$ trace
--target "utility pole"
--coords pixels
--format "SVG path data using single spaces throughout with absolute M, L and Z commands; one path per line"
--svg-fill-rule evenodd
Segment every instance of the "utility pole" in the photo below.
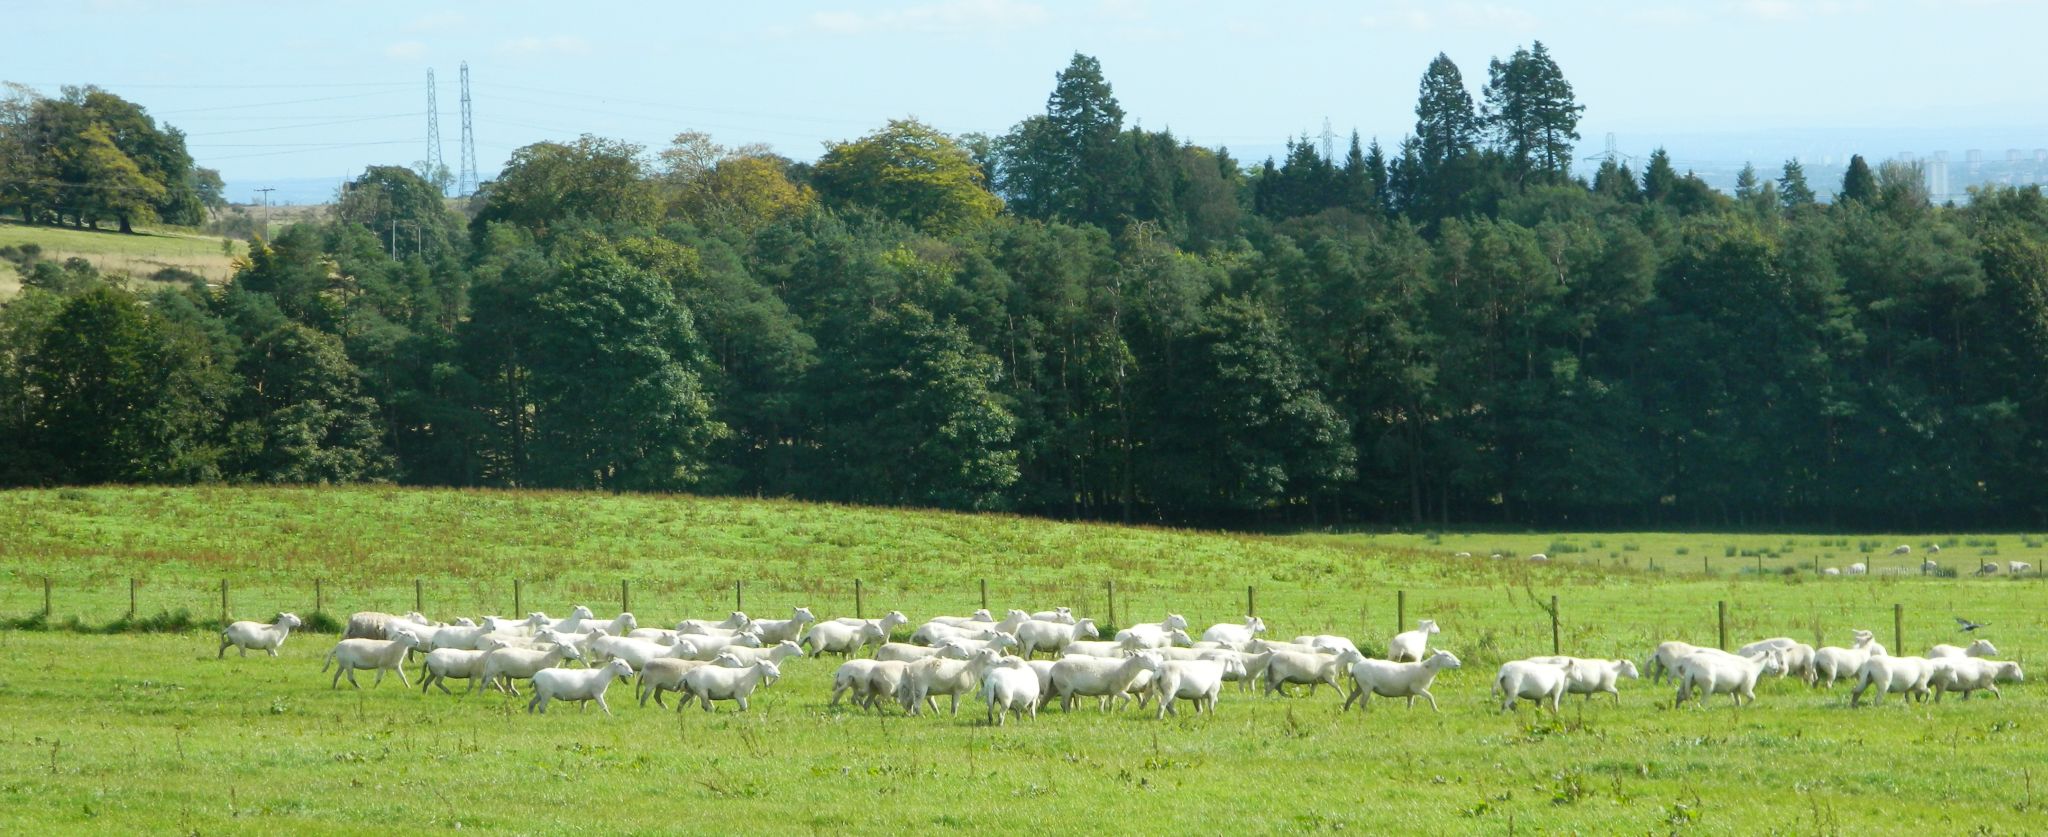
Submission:
M 446 168 L 442 156 L 440 135 L 438 127 L 438 112 L 435 73 L 431 67 L 427 71 L 427 140 L 426 175 L 434 180 L 438 190 L 446 181 L 439 180 L 440 174 Z
M 1326 116 L 1323 121 L 1322 131 L 1320 135 L 1322 156 L 1326 162 L 1333 162 L 1336 136 L 1331 124 L 1330 119 Z
M 261 220 L 262 226 L 261 233 L 263 238 L 268 239 L 268 196 L 270 192 L 275 191 L 275 187 L 266 187 L 253 190 L 261 194 L 262 216 Z
M 460 64 L 461 169 L 457 185 L 458 195 L 464 197 L 472 196 L 480 185 L 476 168 L 477 163 L 472 122 L 472 108 L 469 78 L 469 70 L 466 61 Z

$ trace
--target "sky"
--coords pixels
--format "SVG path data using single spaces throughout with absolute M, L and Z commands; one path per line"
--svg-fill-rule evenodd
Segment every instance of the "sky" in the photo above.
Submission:
M 827 141 L 855 138 L 894 118 L 914 116 L 947 131 L 1000 133 L 1043 107 L 1056 75 L 1076 51 L 1096 56 L 1131 119 L 1254 162 L 1279 151 L 1286 138 L 1333 128 L 1394 144 L 1411 129 L 1418 79 L 1436 52 L 1450 55 L 1477 97 L 1489 59 L 1544 41 L 1585 106 L 1582 156 L 1600 153 L 1610 131 L 1621 153 L 1641 157 L 1664 145 L 1681 168 L 1861 154 L 1875 158 L 1974 148 L 2001 159 L 2005 149 L 2048 147 L 2047 3 L 2030 0 L 1858 0 L 1227 2 L 1220 0 L 891 0 L 763 3 L 355 2 L 322 4 L 86 0 L 13 7 L 0 78 L 54 94 L 62 84 L 100 84 L 186 131 L 197 162 L 223 172 L 232 202 L 250 201 L 259 186 L 278 186 L 273 202 L 317 202 L 366 164 L 410 163 L 427 157 L 427 71 L 435 71 L 442 153 L 452 170 L 460 161 L 458 64 L 469 62 L 479 175 L 489 180 L 517 146 L 590 133 L 661 147 L 678 131 L 701 130 L 730 145 L 760 141 L 795 159 L 815 159 Z

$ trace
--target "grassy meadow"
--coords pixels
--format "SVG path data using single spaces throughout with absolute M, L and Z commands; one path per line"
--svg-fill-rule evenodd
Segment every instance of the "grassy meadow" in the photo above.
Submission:
M 120 275 L 140 282 L 163 268 L 175 267 L 199 274 L 216 283 L 230 278 L 234 256 L 246 251 L 242 242 L 234 242 L 232 254 L 223 252 L 220 238 L 165 230 L 140 230 L 135 234 L 124 234 L 111 230 L 87 230 L 0 222 L 0 246 L 38 245 L 42 250 L 42 258 L 55 262 L 74 257 L 87 259 L 102 273 Z M 0 301 L 18 293 L 21 278 L 12 264 L 0 260 Z
M 1371 713 L 1340 713 L 1331 694 L 1268 699 L 1226 691 L 1215 719 L 1057 711 L 995 731 L 968 717 L 906 718 L 825 707 L 833 660 L 794 660 L 748 714 L 664 713 L 631 705 L 627 683 L 613 687 L 614 718 L 562 709 L 543 719 L 500 696 L 424 696 L 398 687 L 332 691 L 318 667 L 332 637 L 295 633 L 281 657 L 215 660 L 212 631 L 102 634 L 62 630 L 0 630 L 0 742 L 9 757 L 0 789 L 0 831 L 233 831 L 477 828 L 518 831 L 859 832 L 953 829 L 1127 833 L 1250 831 L 1702 833 L 2024 833 L 2048 830 L 2043 691 L 2032 682 L 2006 686 L 2006 699 L 1849 709 L 1846 688 L 1816 693 L 1788 680 L 1766 683 L 1754 707 L 1671 710 L 1669 688 L 1625 681 L 1621 704 L 1572 702 L 1561 717 L 1496 714 L 1486 682 L 1500 661 L 1551 651 L 1550 596 L 1557 596 L 1564 652 L 1639 659 L 1660 639 L 1715 643 L 1715 602 L 1727 601 L 1734 642 L 1780 634 L 1835 643 L 1859 626 L 1892 643 L 1893 604 L 1904 606 L 1905 651 L 1956 638 L 1954 614 L 1981 620 L 2007 657 L 2035 667 L 2048 590 L 2039 580 L 1886 574 L 1891 546 L 1943 542 L 1943 565 L 1973 566 L 1982 549 L 2042 566 L 2035 536 L 1847 537 L 1686 534 L 1251 536 L 767 501 L 567 493 L 346 489 L 114 488 L 0 492 L 0 618 L 39 612 L 46 575 L 52 588 L 50 623 L 101 626 L 126 614 L 132 577 L 141 615 L 178 610 L 217 619 L 223 578 L 238 619 L 314 610 L 315 578 L 327 612 L 412 608 L 416 578 L 426 611 L 440 618 L 510 612 L 514 577 L 526 609 L 616 611 L 623 580 L 643 625 L 725 613 L 739 581 L 748 613 L 774 617 L 801 603 L 824 617 L 852 614 L 858 577 L 868 615 L 901 608 L 914 619 L 973 610 L 985 578 L 991 607 L 1068 605 L 1107 621 L 1109 582 L 1123 623 L 1182 613 L 1198 627 L 1243 617 L 1247 585 L 1276 636 L 1335 631 L 1380 647 L 1396 627 L 1396 591 L 1405 592 L 1407 619 L 1435 618 L 1466 667 L 1438 678 L 1439 714 L 1378 701 Z M 1819 578 L 1814 561 L 1869 561 L 1878 576 Z M 1551 565 L 1487 559 L 1492 550 L 1553 553 Z

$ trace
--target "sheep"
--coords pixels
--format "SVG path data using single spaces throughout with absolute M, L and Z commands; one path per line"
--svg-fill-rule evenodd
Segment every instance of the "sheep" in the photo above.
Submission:
M 1816 651 L 1813 663 L 1815 681 L 1824 688 L 1832 688 L 1837 679 L 1855 675 L 1861 667 L 1864 661 L 1873 656 L 1884 656 L 1884 648 L 1876 643 L 1872 632 L 1856 629 L 1854 646 L 1847 648 L 1832 646 L 1822 647 Z
M 409 690 L 410 683 L 402 667 L 408 653 L 420 644 L 416 635 L 402 631 L 391 631 L 392 640 L 353 638 L 341 640 L 330 652 L 323 663 L 323 673 L 331 664 L 337 667 L 330 687 L 337 688 L 339 680 L 345 672 L 353 687 L 360 688 L 354 674 L 357 669 L 375 669 L 378 673 L 372 688 L 380 684 L 386 670 L 394 671 Z
M 1646 667 L 1652 671 L 1653 683 L 1662 683 L 1666 675 L 1671 675 L 1675 680 L 1676 664 L 1678 660 L 1701 648 L 1681 641 L 1666 641 L 1658 645 L 1646 662 Z
M 674 631 L 679 634 L 704 634 L 719 633 L 726 635 L 745 629 L 752 621 L 745 612 L 734 610 L 725 620 L 717 621 L 694 619 L 686 619 L 679 622 Z
M 1141 675 L 1149 673 L 1147 660 L 1157 661 L 1157 656 L 1143 651 L 1121 660 L 1112 660 L 1087 657 L 1068 657 L 1055 662 L 1050 670 L 1051 685 L 1061 698 L 1063 711 L 1072 711 L 1075 697 L 1090 696 L 1101 698 L 1101 707 L 1106 709 L 1108 699 L 1125 697 L 1137 684 Z
M 1327 684 L 1344 694 L 1338 678 L 1344 669 L 1335 655 L 1320 653 L 1304 653 L 1289 651 L 1268 651 L 1265 655 L 1265 694 L 1280 691 L 1285 694 L 1284 687 L 1289 684 L 1306 684 L 1311 686 L 1311 696 L 1319 685 Z
M 880 714 L 882 697 L 886 696 L 893 697 L 907 673 L 911 661 L 889 661 L 877 660 L 866 672 L 865 680 L 853 682 L 855 703 Z
M 1202 640 L 1230 644 L 1234 647 L 1241 647 L 1253 640 L 1266 631 L 1266 626 L 1262 619 L 1254 615 L 1248 615 L 1243 624 L 1221 623 L 1211 626 L 1202 633 Z
M 1942 546 L 1938 543 L 1930 543 L 1927 547 L 1927 549 L 1930 553 L 1939 554 L 1942 550 Z
M 548 704 L 553 700 L 577 701 L 580 711 L 594 700 L 607 717 L 612 716 L 604 697 L 610 684 L 615 678 L 630 677 L 635 673 L 632 667 L 625 659 L 614 659 L 600 668 L 578 671 L 563 669 L 550 669 L 536 672 L 532 679 L 533 695 L 526 708 L 529 713 L 545 714 Z
M 960 627 L 931 622 L 927 622 L 911 633 L 909 640 L 912 644 L 923 645 L 934 645 L 945 640 L 960 638 L 986 639 L 988 635 L 1000 630 L 997 623 L 984 623 L 977 626 Z
M 1021 720 L 1027 711 L 1035 721 L 1042 694 L 1039 674 L 1028 662 L 1016 656 L 1004 656 L 998 664 L 987 669 L 982 675 L 981 696 L 986 706 L 989 724 L 1003 726 L 1009 714 L 1014 714 Z
M 1092 618 L 1082 618 L 1072 624 L 1035 620 L 1029 620 L 1019 625 L 1015 630 L 1018 641 L 1018 655 L 1029 660 L 1040 650 L 1057 651 L 1085 638 L 1093 639 L 1101 635 Z
M 979 609 L 969 616 L 964 617 L 954 616 L 937 616 L 927 620 L 927 624 L 940 624 L 952 627 L 984 627 L 996 621 L 988 609 Z
M 1553 716 L 1559 712 L 1561 699 L 1568 686 L 1568 677 L 1577 664 L 1569 663 L 1563 666 L 1525 661 L 1512 661 L 1502 665 L 1494 678 L 1490 692 L 1502 698 L 1501 713 L 1509 713 L 1516 709 L 1521 699 L 1528 699 L 1541 707 L 1546 701 Z
M 1930 658 L 1959 657 L 1995 657 L 1999 653 L 1994 645 L 1990 641 L 1983 639 L 1976 639 L 1966 648 L 1945 644 L 1939 644 L 1932 646 L 1926 656 Z
M 430 650 L 422 660 L 421 676 L 422 680 L 421 690 L 424 695 L 431 686 L 438 686 L 446 694 L 454 694 L 445 684 L 445 679 L 473 679 L 478 672 L 482 658 L 489 652 L 476 650 L 443 648 Z
M 437 629 L 428 640 L 425 646 L 429 651 L 441 649 L 466 650 L 477 650 L 478 643 L 485 637 L 494 633 L 493 627 L 505 627 L 501 625 L 487 624 L 483 626 L 453 626 Z M 492 623 L 491 618 L 486 616 L 486 623 Z
M 1867 573 L 1867 565 L 1861 561 L 1848 565 L 1845 572 L 1849 575 L 1862 575 Z
M 1390 642 L 1387 660 L 1398 662 L 1421 661 L 1426 653 L 1429 636 L 1440 633 L 1440 629 L 1432 619 L 1419 620 L 1417 629 L 1397 634 Z
M 634 671 L 643 670 L 649 661 L 660 658 L 679 658 L 680 646 L 661 644 L 651 640 L 614 636 L 604 636 L 590 642 L 587 662 L 597 663 L 615 659 L 625 660 Z
M 549 626 L 563 633 L 577 633 L 586 632 L 591 625 L 586 623 L 595 622 L 593 612 L 589 607 L 582 605 L 575 605 L 568 617 L 550 622 Z
M 814 624 L 804 635 L 799 644 L 808 646 L 813 654 L 836 653 L 848 659 L 858 650 L 869 644 L 882 642 L 888 634 L 877 621 L 864 621 L 859 625 L 850 625 L 837 621 Z
M 878 648 L 874 659 L 880 661 L 911 662 L 936 656 L 953 656 L 963 658 L 970 653 L 955 640 L 947 640 L 933 646 L 920 646 L 903 643 L 887 643 Z
M 2008 561 L 2007 566 L 2009 573 L 2016 576 L 2020 575 L 2032 570 L 2031 564 L 2027 562 L 2017 561 Z
M 220 632 L 221 641 L 217 659 L 224 658 L 225 650 L 231 646 L 237 647 L 241 657 L 247 657 L 247 651 L 253 648 L 265 651 L 272 657 L 277 657 L 279 649 L 292 629 L 300 627 L 304 624 L 294 613 L 282 612 L 269 624 L 250 621 L 235 621 Z
M 388 626 L 394 623 L 411 621 L 406 617 L 383 612 L 365 611 L 351 614 L 347 619 L 343 639 L 358 639 L 389 640 Z
M 653 697 L 658 707 L 667 708 L 662 696 L 664 692 L 681 691 L 683 677 L 690 671 L 701 666 L 714 665 L 732 668 L 740 668 L 751 664 L 740 661 L 734 654 L 722 654 L 710 661 L 689 660 L 666 658 L 650 660 L 642 672 L 637 686 L 638 702 L 644 707 L 649 697 Z M 676 710 L 681 709 L 680 702 Z
M 1577 658 L 1565 656 L 1543 656 L 1529 658 L 1525 661 L 1568 667 L 1566 694 L 1583 694 L 1589 702 L 1596 693 L 1614 694 L 1615 702 L 1619 706 L 1619 694 L 1616 684 L 1619 678 L 1639 679 L 1640 674 L 1633 661 Z
M 1543 563 L 1548 563 L 1551 559 L 1545 553 L 1536 553 L 1529 556 L 1528 560 L 1532 562 Z
M 1454 558 L 1464 559 L 1468 559 L 1473 557 L 1472 553 L 1465 551 L 1461 551 L 1454 554 Z
M 1811 646 L 1788 637 L 1775 637 L 1745 645 L 1737 649 L 1735 653 L 1739 655 L 1746 655 L 1767 649 L 1774 649 L 1782 652 L 1786 669 L 1785 674 L 1797 674 L 1810 687 L 1815 681 L 1814 661 L 1816 653 L 1815 649 Z
M 1235 662 L 1199 660 L 1189 661 L 1176 661 L 1164 660 L 1151 653 L 1139 657 L 1144 667 L 1152 673 L 1152 687 L 1159 704 L 1156 718 L 1163 719 L 1167 713 L 1178 714 L 1172 703 L 1177 699 L 1192 701 L 1197 716 L 1205 712 L 1213 717 L 1215 704 L 1219 696 L 1226 668 Z
M 1980 564 L 1975 574 L 1976 576 L 1986 576 L 1995 575 L 1999 572 L 1999 568 L 1997 564 L 1992 562 L 1985 562 Z
M 1149 639 L 1155 636 L 1163 636 L 1172 631 L 1179 630 L 1184 632 L 1188 625 L 1186 618 L 1178 614 L 1169 614 L 1166 619 L 1156 623 L 1142 623 L 1133 625 L 1117 633 L 1115 639 L 1121 640 L 1128 635 L 1143 636 Z
M 487 652 L 481 663 L 481 675 L 472 680 L 472 692 L 496 685 L 513 696 L 519 696 L 514 679 L 530 679 L 535 672 L 556 666 L 566 660 L 583 658 L 581 654 L 572 644 L 558 643 L 545 650 L 513 648 L 504 648 Z
M 841 664 L 834 672 L 831 697 L 828 707 L 836 707 L 847 692 L 853 692 L 855 704 L 865 707 L 866 684 L 873 667 L 886 661 L 867 659 L 849 659 Z
M 678 635 L 673 656 L 682 659 L 709 661 L 715 659 L 717 655 L 730 649 L 743 647 L 758 648 L 762 646 L 762 642 L 758 637 L 751 634 L 743 634 L 736 636 Z
M 530 613 L 525 619 L 517 620 L 493 616 L 484 617 L 482 625 L 486 634 L 503 634 L 531 636 L 540 629 L 549 625 L 550 621 L 544 612 L 536 611 Z
M 1001 658 L 999 652 L 984 648 L 967 660 L 936 657 L 910 663 L 895 693 L 898 702 L 909 715 L 921 715 L 925 706 L 929 704 L 933 712 L 938 711 L 934 695 L 945 695 L 951 698 L 951 714 L 956 716 L 961 694 L 972 694 L 980 684 L 980 670 L 992 665 Z
M 1060 648 L 1058 654 L 1059 658 L 1074 657 L 1119 658 L 1126 656 L 1128 649 L 1123 643 L 1116 641 L 1077 640 Z
M 1073 615 L 1070 608 L 1062 606 L 1050 611 L 1042 611 L 1031 613 L 1028 617 L 1033 620 L 1071 624 L 1075 624 L 1077 620 Z
M 1347 712 L 1355 700 L 1362 710 L 1370 711 L 1369 704 L 1371 695 L 1406 698 L 1411 709 L 1417 696 L 1425 698 L 1433 711 L 1441 711 L 1429 690 L 1435 676 L 1442 670 L 1461 668 L 1461 661 L 1450 652 L 1439 649 L 1423 662 L 1399 663 L 1365 658 L 1356 648 L 1338 653 L 1336 660 L 1346 669 L 1355 686 L 1340 709 Z
M 731 655 L 747 665 L 765 659 L 774 661 L 779 665 L 786 659 L 794 657 L 804 657 L 805 653 L 801 646 L 788 640 L 784 640 L 771 647 L 763 648 L 740 646 L 729 647 L 722 655 Z
M 1783 670 L 1782 653 L 1772 648 L 1745 657 L 1714 649 L 1700 649 L 1679 659 L 1675 668 L 1679 683 L 1673 707 L 1678 708 L 1699 689 L 1699 704 L 1704 707 L 1706 695 L 1726 693 L 1730 695 L 1736 706 L 1740 707 L 1746 700 L 1752 704 L 1755 699 L 1754 689 L 1756 681 L 1762 674 L 1774 674 Z
M 1348 638 L 1335 635 L 1303 635 L 1295 637 L 1294 642 L 1326 653 L 1339 654 L 1347 650 L 1359 651 L 1355 644 Z
M 1962 692 L 1966 701 L 1976 690 L 1983 689 L 2002 699 L 2002 695 L 1994 683 L 1999 681 L 2020 682 L 2024 678 L 2019 662 L 1999 661 L 1966 657 L 1944 657 L 1931 660 L 1932 671 L 1928 682 L 1938 703 L 1944 692 Z
M 1116 640 L 1129 650 L 1149 650 L 1173 646 L 1186 647 L 1192 645 L 1193 639 L 1182 629 L 1174 629 L 1161 633 L 1145 632 L 1135 633 L 1124 631 L 1118 633 Z
M 1861 695 L 1872 686 L 1880 687 L 1872 703 L 1881 703 L 1884 694 L 1895 692 L 1904 693 L 1911 700 L 1925 700 L 1929 692 L 1928 685 L 1934 671 L 1933 661 L 1922 657 L 1871 656 L 1865 660 L 1857 670 L 1858 682 L 1851 695 L 1851 707 L 1859 706 Z
M 1841 575 L 1841 571 L 1839 568 L 1831 567 L 1821 569 L 1821 574 L 1824 576 L 1837 576 Z
M 1925 575 L 1935 573 L 1939 568 L 1939 563 L 1931 559 L 1923 561 L 1920 568 L 1922 574 Z
M 1890 555 L 1897 556 L 1907 555 L 1911 553 L 1911 546 L 1902 544 L 1891 551 Z
M 1240 692 L 1249 691 L 1254 681 L 1264 674 L 1267 659 L 1261 655 L 1226 649 L 1195 650 L 1196 658 L 1221 661 L 1235 661 L 1238 665 L 1225 667 L 1224 681 L 1236 683 Z M 1165 659 L 1176 659 L 1174 656 Z
M 1016 649 L 1019 644 L 1015 635 L 998 631 L 990 632 L 988 639 L 958 639 L 948 640 L 949 644 L 956 645 L 970 652 L 974 652 L 986 649 L 993 649 L 1000 652 L 1006 649 Z
M 761 660 L 749 667 L 736 669 L 719 666 L 704 666 L 693 669 L 684 675 L 682 695 L 679 699 L 678 711 L 691 700 L 701 700 L 705 713 L 715 712 L 714 700 L 733 700 L 742 712 L 749 710 L 749 696 L 764 683 L 771 684 L 780 677 L 780 668 L 771 660 Z
M 572 634 L 558 632 L 550 630 L 548 641 L 558 644 L 564 644 L 573 645 L 580 655 L 589 656 L 592 644 L 601 639 L 610 636 L 609 632 L 602 626 L 592 627 L 589 632 Z
M 563 633 L 588 632 L 601 628 L 607 635 L 618 637 L 628 636 L 630 632 L 638 628 L 637 620 L 631 612 L 622 612 L 609 621 L 585 619 L 581 625 L 568 630 L 556 626 L 557 630 Z

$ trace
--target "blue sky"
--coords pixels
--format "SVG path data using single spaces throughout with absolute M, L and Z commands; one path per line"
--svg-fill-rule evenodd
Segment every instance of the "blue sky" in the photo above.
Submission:
M 1459 63 L 1476 95 L 1488 60 L 1537 39 L 1547 43 L 1587 108 L 1582 128 L 1589 154 L 1613 131 L 1622 152 L 1639 155 L 1662 143 L 1682 165 L 1862 153 L 1877 158 L 1904 152 L 2048 147 L 2047 3 L 1986 0 L 1713 0 L 1685 3 L 1562 0 L 1558 2 L 1165 2 L 1161 0 L 940 0 L 685 4 L 351 2 L 334 4 L 88 0 L 15 7 L 0 77 L 53 92 L 60 83 L 98 83 L 188 131 L 196 159 L 227 176 L 233 201 L 272 181 L 334 181 L 371 163 L 410 163 L 425 156 L 425 71 L 437 70 L 443 152 L 453 167 L 459 154 L 457 63 L 470 62 L 480 169 L 488 179 L 516 146 L 588 132 L 659 146 L 681 129 L 708 130 L 724 143 L 765 142 L 791 157 L 814 158 L 825 140 L 855 137 L 894 117 L 914 115 L 949 131 L 1000 132 L 1042 107 L 1055 75 L 1075 50 L 1098 56 L 1126 111 L 1144 124 L 1259 159 L 1299 132 L 1319 133 L 1326 116 L 1341 135 L 1355 129 L 1393 144 L 1411 125 L 1417 80 L 1438 50 Z

